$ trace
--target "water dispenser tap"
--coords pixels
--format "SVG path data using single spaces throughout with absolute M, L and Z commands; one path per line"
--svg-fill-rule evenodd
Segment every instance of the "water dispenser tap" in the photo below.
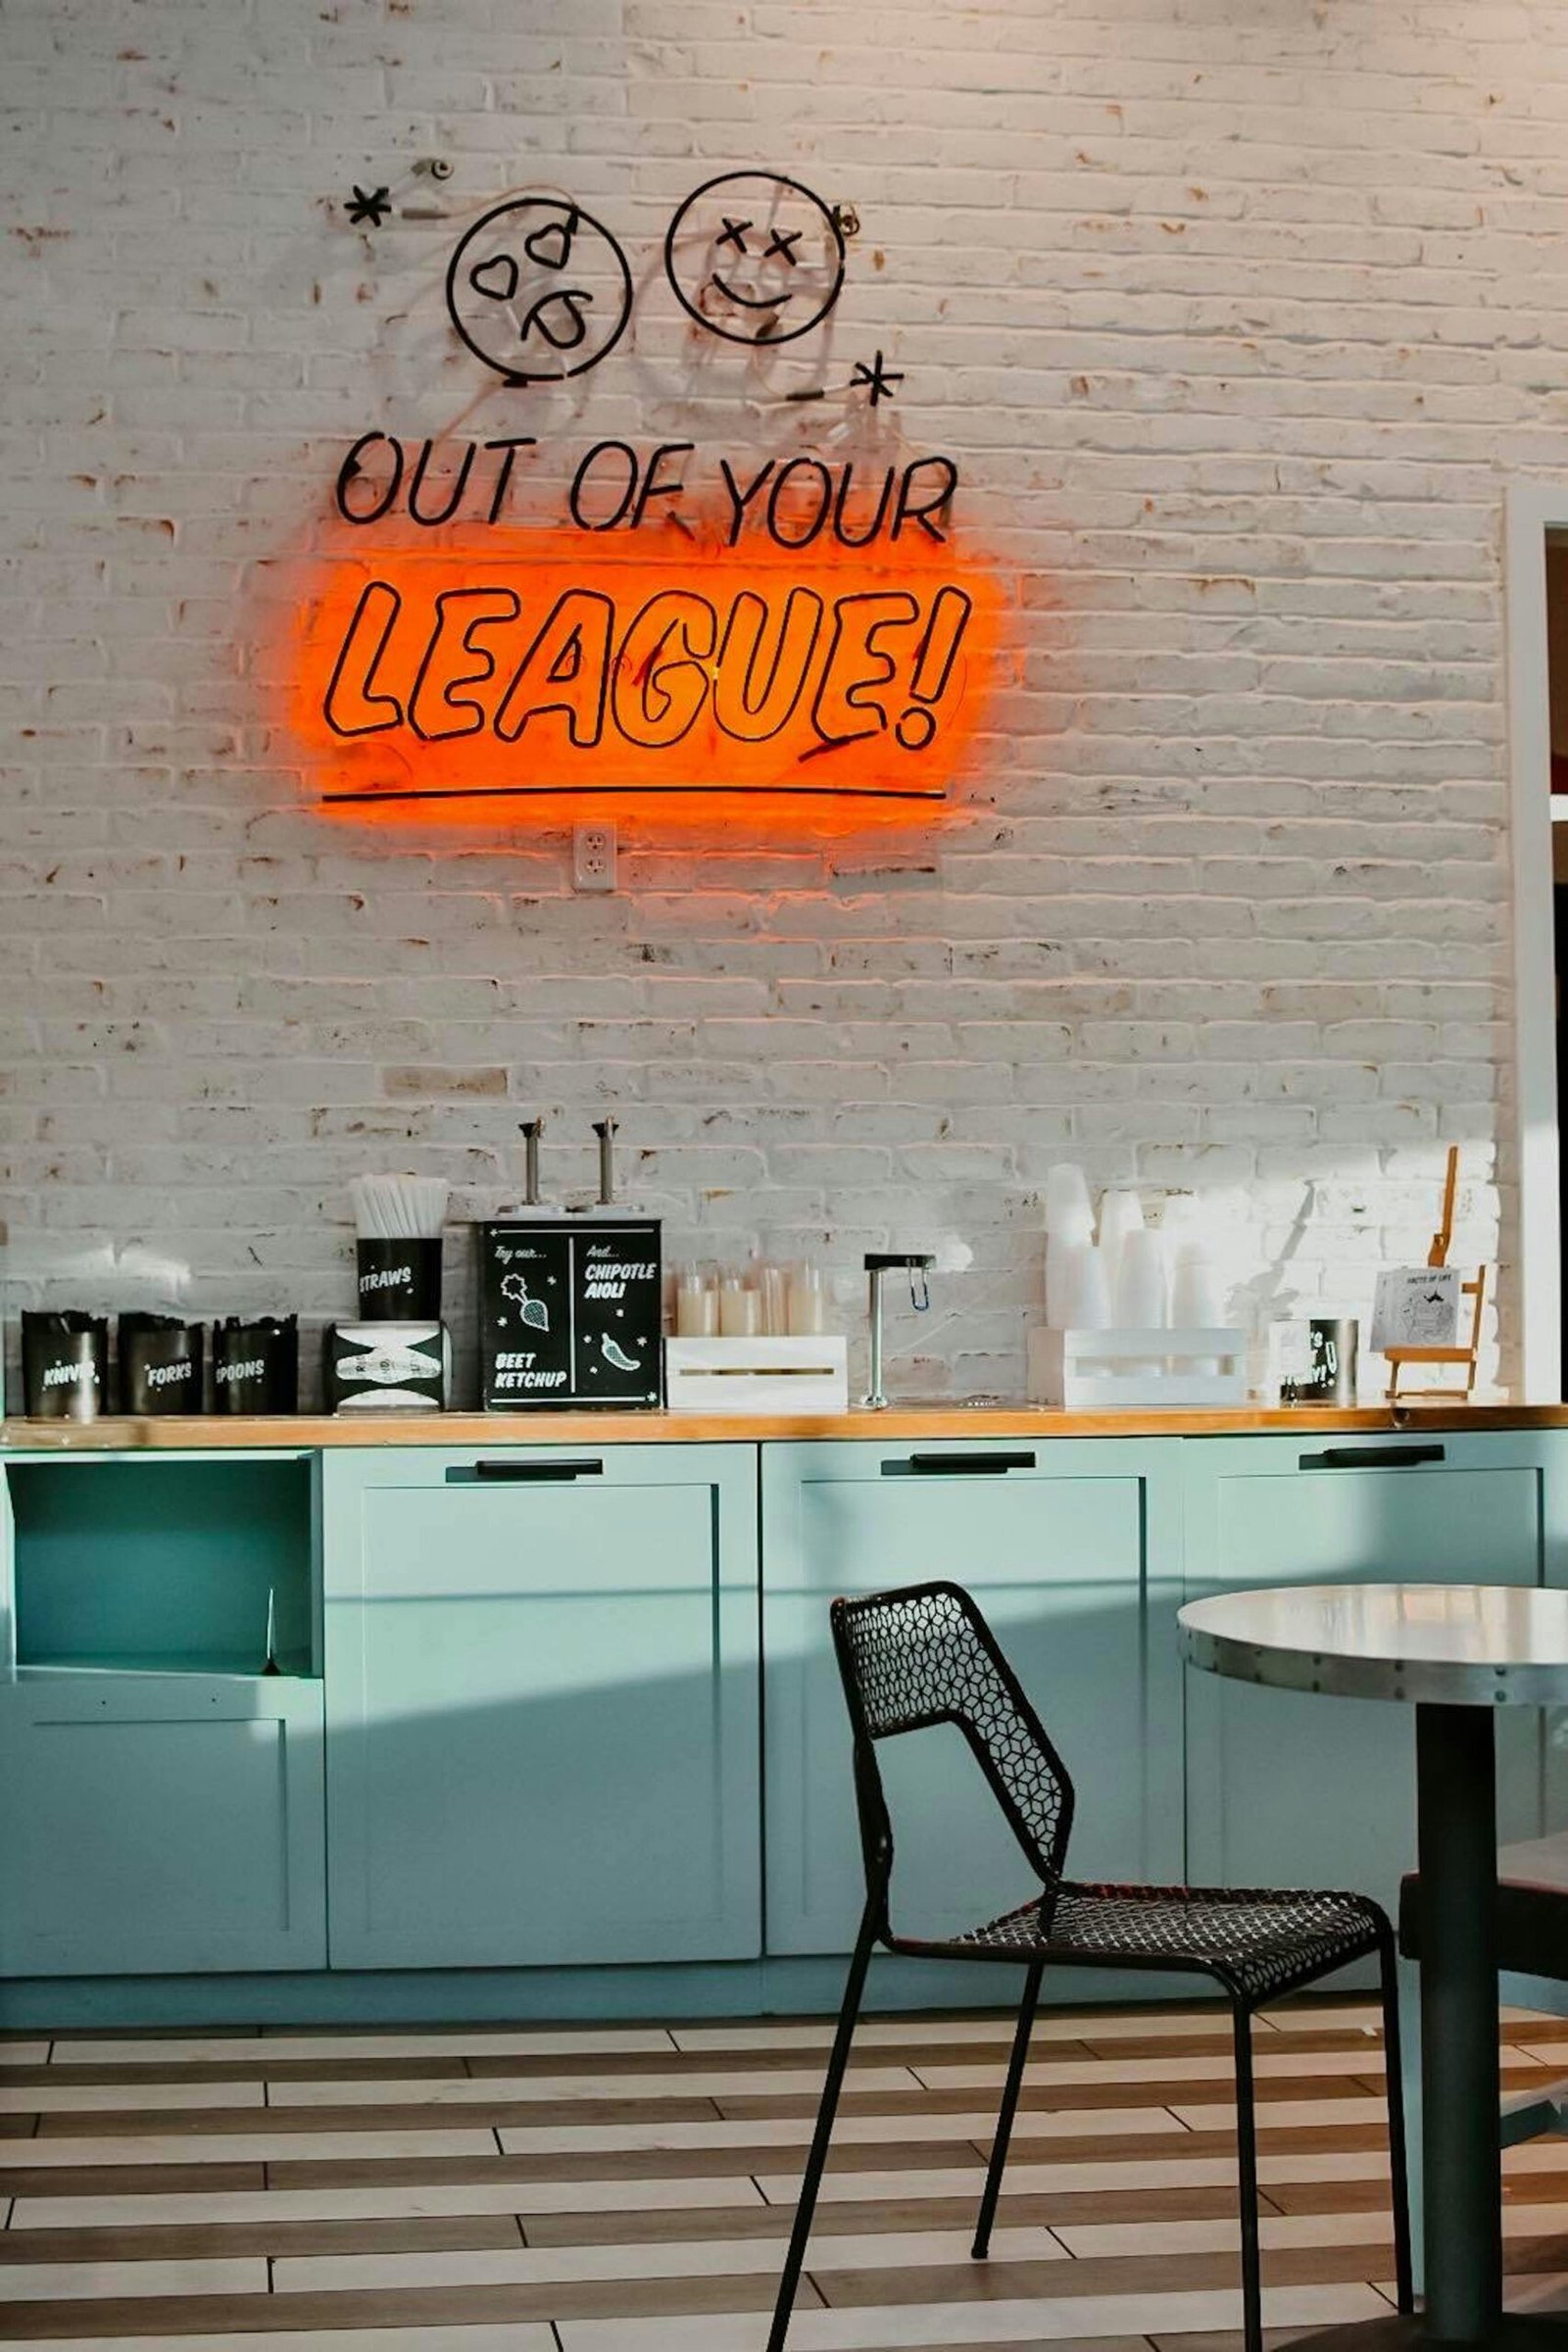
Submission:
M 863 1260 L 868 1279 L 868 1303 L 870 1334 L 869 1386 L 861 1403 L 868 1409 L 885 1409 L 889 1402 L 883 1384 L 883 1278 L 890 1270 L 903 1269 L 909 1272 L 911 1306 L 918 1312 L 929 1309 L 930 1298 L 926 1276 L 935 1261 L 933 1252 L 867 1252 Z

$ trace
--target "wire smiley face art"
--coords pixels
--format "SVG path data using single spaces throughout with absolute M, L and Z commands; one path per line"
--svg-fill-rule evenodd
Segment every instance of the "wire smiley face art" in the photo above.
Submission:
M 682 308 L 699 325 L 726 340 L 748 345 L 784 343 L 802 337 L 823 321 L 838 300 L 845 276 L 846 244 L 838 214 L 801 182 L 766 172 L 723 174 L 703 184 L 684 201 L 670 222 L 664 244 L 665 273 Z
M 495 207 L 470 227 L 452 254 L 446 284 L 449 315 L 457 332 L 471 352 L 513 385 L 561 381 L 584 372 L 608 355 L 623 333 L 631 314 L 632 284 L 626 258 L 612 234 L 572 201 L 532 195 Z
M 445 298 L 453 325 L 466 347 L 512 387 L 556 383 L 586 373 L 615 348 L 630 321 L 634 288 L 625 253 L 610 229 L 566 196 L 533 194 L 511 198 L 487 212 L 461 237 L 448 265 Z M 680 204 L 665 234 L 665 275 L 681 307 L 699 326 L 724 340 L 752 347 L 792 342 L 821 323 L 836 304 L 844 283 L 847 248 L 842 215 L 802 183 L 779 173 L 754 171 L 723 174 L 704 183 Z

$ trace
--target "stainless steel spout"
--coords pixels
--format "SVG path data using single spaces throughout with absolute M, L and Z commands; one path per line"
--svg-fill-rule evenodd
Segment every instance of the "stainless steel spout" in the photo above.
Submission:
M 540 1181 L 540 1140 L 544 1123 L 543 1117 L 520 1122 L 520 1132 L 524 1139 L 525 1159 L 524 1166 L 524 1205 L 537 1206 L 541 1203 Z
M 594 1130 L 599 1139 L 600 1170 L 600 1205 L 612 1205 L 614 1199 L 613 1156 L 613 1138 L 618 1123 L 612 1115 L 594 1122 Z
M 929 1289 L 925 1277 L 935 1261 L 932 1252 L 867 1252 L 863 1260 L 868 1280 L 869 1348 L 870 1351 L 868 1391 L 860 1401 L 866 1409 L 885 1409 L 890 1401 L 884 1389 L 884 1318 L 883 1278 L 890 1269 L 905 1269 L 910 1273 L 910 1301 L 917 1312 L 926 1310 L 930 1304 Z

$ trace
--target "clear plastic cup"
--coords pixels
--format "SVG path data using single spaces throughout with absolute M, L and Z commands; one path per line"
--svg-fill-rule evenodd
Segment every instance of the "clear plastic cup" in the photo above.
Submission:
M 764 1261 L 758 1269 L 758 1286 L 760 1298 L 761 1331 L 766 1336 L 786 1335 L 789 1330 L 789 1307 L 790 1274 L 786 1265 Z
M 720 1328 L 719 1294 L 717 1283 L 711 1269 L 701 1265 L 689 1264 L 677 1268 L 674 1298 L 674 1332 L 680 1338 L 704 1338 L 716 1336 Z
M 718 1294 L 718 1332 L 723 1337 L 755 1337 L 760 1333 L 762 1321 L 762 1301 L 760 1293 L 742 1276 L 726 1276 L 721 1281 Z
M 802 1261 L 791 1267 L 788 1294 L 787 1327 L 790 1334 L 797 1336 L 819 1336 L 828 1330 L 828 1296 L 821 1268 L 808 1261 Z

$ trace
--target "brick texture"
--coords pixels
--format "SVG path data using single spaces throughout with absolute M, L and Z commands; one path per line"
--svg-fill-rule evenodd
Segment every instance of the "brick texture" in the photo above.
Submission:
M 1320 1303 L 1364 1311 L 1375 1263 L 1424 1249 L 1446 1142 L 1468 1148 L 1461 1250 L 1507 1256 L 1515 1216 L 1500 552 L 1503 473 L 1563 465 L 1568 343 L 1568 30 L 1545 1 L 997 0 L 984 8 L 663 0 L 10 0 L 0 24 L 5 293 L 0 662 L 0 1183 L 12 1301 L 347 1310 L 349 1176 L 388 1164 L 450 1177 L 462 1217 L 514 1198 L 517 1119 L 543 1109 L 552 1188 L 588 1186 L 594 1114 L 621 1117 L 629 1189 L 667 1216 L 673 1252 L 815 1251 L 839 1268 L 858 1329 L 859 1252 L 892 1240 L 941 1251 L 930 1316 L 897 1316 L 895 1377 L 906 1394 L 1018 1390 L 1024 1324 L 1040 1309 L 1040 1182 L 1064 1153 L 1102 1179 L 1200 1200 L 1251 1318 Z M 897 835 L 748 838 L 744 817 L 685 841 L 626 823 L 616 897 L 573 896 L 565 832 L 527 820 L 369 836 L 320 817 L 280 732 L 263 640 L 350 441 L 374 425 L 408 438 L 538 431 L 537 480 L 594 438 L 697 439 L 736 453 L 955 454 L 963 471 L 956 521 L 1010 581 L 1006 678 L 956 812 Z M 833 341 L 839 373 L 879 344 L 906 378 L 892 409 L 787 404 L 800 366 L 697 352 L 657 268 L 663 225 L 696 180 L 755 163 L 797 173 L 860 215 Z M 559 186 L 617 226 L 644 289 L 633 352 L 563 393 L 510 393 L 455 344 L 439 288 L 460 223 L 519 184 Z M 352 230 L 341 203 L 356 180 L 451 210 Z M 453 162 L 439 190 L 407 176 L 421 155 Z

